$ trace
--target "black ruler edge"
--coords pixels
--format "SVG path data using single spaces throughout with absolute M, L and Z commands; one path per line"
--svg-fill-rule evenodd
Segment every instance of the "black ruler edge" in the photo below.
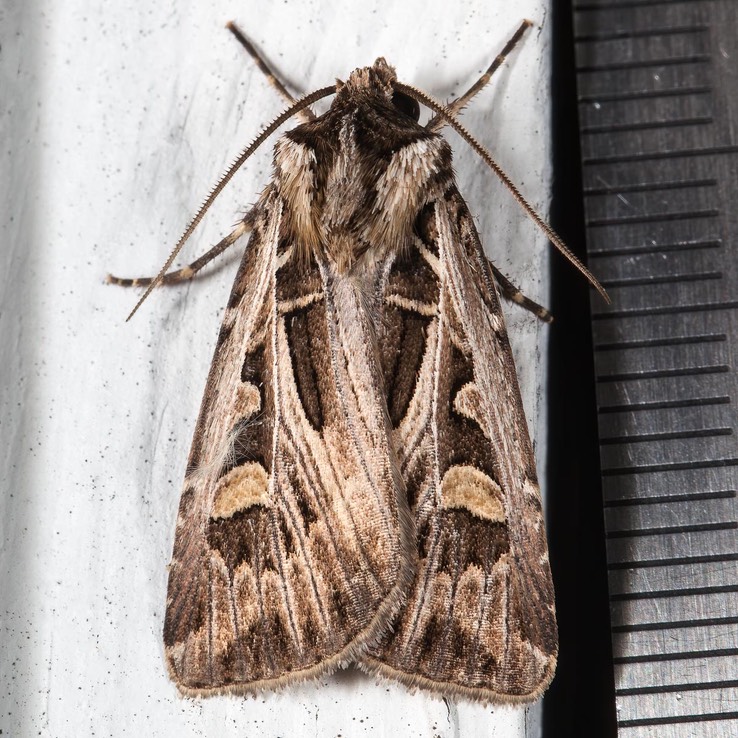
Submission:
M 559 255 L 551 254 L 551 309 L 556 319 L 550 327 L 548 379 L 552 391 L 547 392 L 549 428 L 545 476 L 547 480 L 547 530 L 555 589 L 560 646 L 556 677 L 544 696 L 543 707 L 543 735 L 558 738 L 562 736 L 593 736 L 611 738 L 616 736 L 615 700 L 602 505 L 595 492 L 600 486 L 594 376 L 588 288 L 585 281 Z M 558 0 L 552 4 L 552 127 L 554 183 L 550 217 L 552 225 L 580 259 L 586 260 L 580 158 L 571 0 Z

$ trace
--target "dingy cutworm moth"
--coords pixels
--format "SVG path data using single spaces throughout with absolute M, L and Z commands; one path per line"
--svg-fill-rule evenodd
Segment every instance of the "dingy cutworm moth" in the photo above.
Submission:
M 320 675 L 351 661 L 415 687 L 492 702 L 531 702 L 541 694 L 552 678 L 557 652 L 554 600 L 535 464 L 497 289 L 547 319 L 548 313 L 522 296 L 486 259 L 470 213 L 454 182 L 450 147 L 437 131 L 449 123 L 477 150 L 552 241 L 598 286 L 454 116 L 483 85 L 528 26 L 526 21 L 480 81 L 447 109 L 413 87 L 402 85 L 384 59 L 296 102 L 280 87 L 292 105 L 234 162 L 200 209 L 156 279 L 110 281 L 150 286 L 141 302 L 157 283 L 187 279 L 249 229 L 251 235 L 227 306 L 196 429 L 180 504 L 169 583 L 164 635 L 169 672 L 183 694 L 252 693 Z M 282 136 L 274 149 L 274 177 L 234 232 L 189 267 L 166 274 L 177 252 L 236 169 L 279 124 L 299 112 L 307 121 Z M 306 106 L 335 92 L 331 108 L 318 118 Z M 248 42 L 229 25 L 273 83 L 281 87 Z M 426 126 L 418 125 L 420 101 L 437 114 Z

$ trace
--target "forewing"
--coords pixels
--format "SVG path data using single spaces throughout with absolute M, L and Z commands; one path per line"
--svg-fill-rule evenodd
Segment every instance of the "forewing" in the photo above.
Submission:
M 404 493 L 391 446 L 375 337 L 351 282 L 333 277 L 323 264 L 298 260 L 296 243 L 279 240 L 283 203 L 274 192 L 266 195 L 226 311 L 206 389 L 181 500 L 169 579 L 164 638 L 171 676 L 185 694 L 204 694 L 216 691 L 253 691 L 315 676 L 357 656 L 365 644 L 395 611 L 412 575 L 413 543 Z
M 470 214 L 454 189 L 427 207 L 419 219 L 417 246 L 394 263 L 386 281 L 383 347 L 387 397 L 403 477 L 416 523 L 419 567 L 405 607 L 366 660 L 369 667 L 413 685 L 487 701 L 527 702 L 538 698 L 554 674 L 557 646 L 553 593 L 535 466 L 513 361 L 498 298 Z

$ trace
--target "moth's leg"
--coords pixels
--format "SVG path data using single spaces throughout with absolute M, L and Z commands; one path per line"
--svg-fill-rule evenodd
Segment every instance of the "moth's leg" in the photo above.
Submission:
M 296 100 L 289 92 L 280 80 L 275 75 L 255 48 L 248 40 L 234 22 L 231 21 L 226 24 L 226 28 L 231 32 L 256 64 L 258 68 L 265 76 L 268 82 L 289 105 L 295 104 Z M 297 114 L 305 121 L 309 121 L 315 119 L 315 115 L 311 110 L 306 108 Z
M 519 305 L 525 309 L 531 312 L 544 322 L 549 323 L 553 321 L 553 316 L 549 311 L 526 296 L 503 274 L 499 270 L 489 259 L 488 263 L 499 286 L 503 297 Z
M 502 64 L 520 40 L 525 32 L 533 23 L 528 20 L 524 20 L 516 31 L 506 44 L 501 52 L 493 61 L 481 77 L 462 95 L 448 104 L 447 108 L 454 116 L 458 115 L 474 96 L 480 92 L 488 83 L 494 73 Z M 441 129 L 446 123 L 445 119 L 439 115 L 435 115 L 426 126 L 429 130 L 436 131 Z
M 205 253 L 187 266 L 165 274 L 160 284 L 169 285 L 183 282 L 193 278 L 200 270 L 216 257 L 222 253 L 253 227 L 258 210 L 256 205 L 246 215 L 233 231 Z M 105 277 L 107 283 L 125 287 L 136 286 L 148 286 L 156 278 L 152 277 L 130 278 L 121 278 L 109 274 Z

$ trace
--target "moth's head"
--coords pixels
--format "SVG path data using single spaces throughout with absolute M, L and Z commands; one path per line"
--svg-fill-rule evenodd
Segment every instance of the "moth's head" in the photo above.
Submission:
M 345 83 L 337 82 L 337 100 L 343 101 L 351 98 L 366 99 L 366 97 L 379 97 L 390 103 L 399 110 L 417 121 L 420 113 L 417 101 L 394 89 L 393 84 L 397 79 L 395 69 L 382 57 L 378 57 L 372 66 L 360 68 L 353 71 Z

